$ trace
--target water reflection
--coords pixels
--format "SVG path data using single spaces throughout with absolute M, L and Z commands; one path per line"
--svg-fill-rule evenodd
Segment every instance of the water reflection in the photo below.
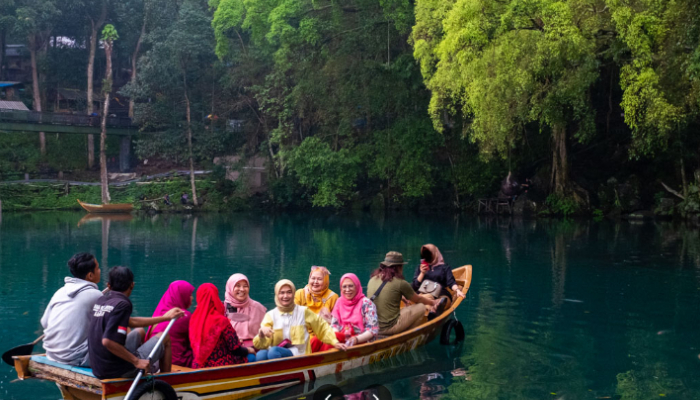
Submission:
M 700 301 L 700 238 L 697 227 L 671 222 L 620 223 L 441 216 L 396 216 L 248 215 L 174 215 L 134 216 L 131 220 L 85 219 L 82 213 L 4 214 L 0 233 L 0 343 L 25 343 L 40 333 L 39 319 L 53 292 L 60 287 L 67 272 L 65 263 L 75 251 L 90 251 L 101 260 L 104 278 L 109 265 L 128 265 L 134 270 L 137 284 L 132 298 L 136 315 L 150 315 L 171 280 L 186 279 L 195 285 L 213 281 L 221 290 L 231 273 L 244 272 L 251 281 L 251 296 L 272 307 L 273 283 L 285 276 L 300 284 L 306 281 L 309 265 L 327 265 L 331 270 L 331 288 L 344 272 L 354 272 L 365 279 L 389 249 L 401 251 L 409 261 L 405 275 L 412 276 L 422 244 L 430 242 L 439 246 L 447 262 L 453 266 L 473 264 L 475 277 L 468 297 L 456 314 L 465 326 L 467 337 L 461 348 L 447 348 L 435 343 L 401 356 L 294 387 L 271 396 L 288 398 L 310 393 L 323 384 L 337 385 L 347 394 L 367 395 L 368 386 L 379 384 L 391 390 L 394 399 L 586 399 L 610 397 L 631 400 L 664 397 L 680 399 L 700 398 L 700 322 L 696 316 Z M 7 385 L 15 376 L 4 370 L 0 379 L 0 398 L 55 398 L 55 387 L 34 382 Z

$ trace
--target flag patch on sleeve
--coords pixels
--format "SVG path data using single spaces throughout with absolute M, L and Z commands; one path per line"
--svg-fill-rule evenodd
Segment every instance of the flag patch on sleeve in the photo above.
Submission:
M 125 327 L 119 326 L 118 329 L 118 333 L 126 335 L 127 332 L 127 328 Z

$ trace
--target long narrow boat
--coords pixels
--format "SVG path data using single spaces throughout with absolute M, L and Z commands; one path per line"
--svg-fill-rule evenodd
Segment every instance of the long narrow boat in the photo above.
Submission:
M 229 366 L 195 369 L 173 366 L 173 372 L 152 375 L 155 379 L 166 383 L 174 389 L 178 399 L 187 400 L 214 399 L 239 399 L 272 392 L 328 375 L 335 374 L 375 363 L 415 349 L 428 343 L 440 334 L 443 326 L 451 317 L 452 312 L 461 304 L 462 298 L 457 298 L 449 309 L 439 316 L 411 330 L 370 343 L 355 346 L 346 351 L 333 350 L 301 356 Z M 90 369 L 71 367 L 52 362 L 41 355 L 15 357 L 15 368 L 20 380 L 29 379 L 40 379 L 56 382 L 64 399 L 76 400 L 123 399 L 132 383 L 131 379 L 119 379 L 99 380 L 92 374 Z M 466 294 L 470 286 L 472 271 L 471 264 L 452 270 L 457 283 Z M 163 396 L 155 398 L 168 398 Z
M 90 213 L 129 213 L 133 211 L 133 204 L 129 203 L 109 204 L 102 204 L 102 205 L 86 203 L 82 202 L 78 199 L 77 201 L 84 209 Z

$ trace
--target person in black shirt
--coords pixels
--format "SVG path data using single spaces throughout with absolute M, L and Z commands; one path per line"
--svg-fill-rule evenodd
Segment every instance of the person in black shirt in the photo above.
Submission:
M 422 261 L 415 271 L 411 287 L 418 293 L 424 280 L 429 280 L 440 284 L 442 288 L 438 296 L 436 297 L 425 294 L 420 294 L 424 296 L 429 296 L 434 299 L 439 298 L 440 300 L 436 306 L 432 310 L 433 318 L 435 314 L 439 315 L 444 309 L 449 307 L 452 301 L 452 297 L 446 288 L 451 288 L 454 294 L 463 298 L 465 297 L 464 293 L 460 290 L 453 275 L 451 267 L 445 262 L 438 248 L 435 245 L 427 244 L 421 247 L 421 257 Z
M 145 327 L 182 316 L 184 312 L 178 308 L 173 308 L 161 317 L 153 318 L 131 317 L 132 309 L 132 304 L 129 298 L 134 286 L 134 275 L 128 267 L 115 267 L 110 270 L 108 286 L 111 291 L 99 298 L 93 308 L 88 333 L 88 347 L 90 363 L 94 375 L 100 379 L 107 379 L 123 377 L 134 377 L 139 370 L 149 370 L 148 354 L 154 349 L 159 338 L 162 333 L 157 334 L 148 341 L 143 344 L 145 333 L 143 329 L 134 329 L 129 332 L 130 328 Z M 171 352 L 169 339 L 167 335 L 162 344 L 155 353 L 154 360 L 160 360 L 160 372 L 171 372 Z

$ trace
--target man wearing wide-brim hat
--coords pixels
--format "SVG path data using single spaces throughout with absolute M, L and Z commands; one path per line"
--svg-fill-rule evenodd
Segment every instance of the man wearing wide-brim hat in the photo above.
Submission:
M 393 335 L 416 327 L 426 321 L 425 314 L 427 308 L 432 310 L 438 305 L 436 300 L 425 298 L 415 293 L 410 283 L 405 280 L 403 274 L 403 267 L 406 263 L 401 252 L 391 251 L 386 254 L 385 258 L 371 275 L 367 288 L 367 295 L 376 305 L 379 324 L 379 335 Z M 416 304 L 400 309 L 402 296 Z M 444 310 L 436 310 L 438 314 Z

